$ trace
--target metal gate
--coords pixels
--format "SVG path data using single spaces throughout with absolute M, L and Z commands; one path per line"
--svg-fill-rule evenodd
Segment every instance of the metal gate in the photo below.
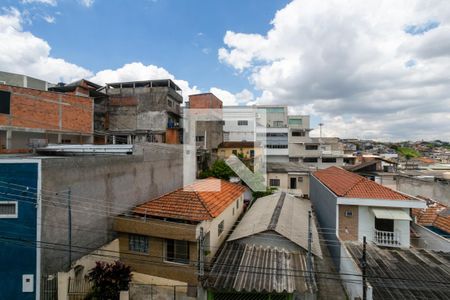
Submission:
M 40 291 L 41 296 L 40 299 L 45 300 L 57 300 L 58 292 L 58 283 L 57 276 L 53 275 L 49 275 L 47 276 L 42 276 L 41 279 L 41 287 Z

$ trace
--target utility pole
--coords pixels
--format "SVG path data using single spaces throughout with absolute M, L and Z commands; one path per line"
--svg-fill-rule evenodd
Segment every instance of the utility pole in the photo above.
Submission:
M 367 265 L 366 250 L 366 236 L 363 236 L 363 249 L 361 261 L 362 276 L 363 284 L 363 300 L 366 300 L 367 298 L 367 292 L 366 285 L 367 287 L 366 270 Z
M 69 253 L 69 267 L 70 269 L 72 258 L 72 222 L 71 203 L 71 189 L 69 186 L 68 193 L 68 235 Z
M 312 214 L 310 210 L 308 213 L 308 244 L 307 263 L 309 275 L 309 279 L 311 284 L 313 283 L 312 262 L 312 256 L 311 252 L 312 248 L 312 228 L 311 224 Z

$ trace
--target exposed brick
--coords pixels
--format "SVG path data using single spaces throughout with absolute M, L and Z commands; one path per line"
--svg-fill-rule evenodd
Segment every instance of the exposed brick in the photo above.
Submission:
M 339 205 L 339 236 L 341 240 L 348 241 L 354 241 L 358 239 L 358 206 L 348 205 Z M 345 211 L 351 211 L 353 216 L 345 216 Z

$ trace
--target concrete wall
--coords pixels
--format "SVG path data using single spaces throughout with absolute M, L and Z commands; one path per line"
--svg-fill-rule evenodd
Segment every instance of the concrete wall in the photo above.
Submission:
M 114 236 L 112 229 L 113 216 L 126 212 L 136 205 L 182 186 L 182 148 L 174 145 L 148 144 L 144 147 L 137 145 L 137 154 L 126 156 L 93 156 L 48 158 L 42 160 L 43 213 L 42 218 L 43 225 L 42 240 L 54 243 L 59 243 L 63 245 L 62 250 L 50 249 L 43 249 L 42 267 L 45 273 L 51 273 L 62 270 L 68 267 L 68 205 L 68 197 L 67 189 L 71 187 L 72 219 L 72 245 L 80 247 L 71 255 L 74 260 L 89 252 L 86 248 L 95 249 L 112 240 Z
M 401 192 L 414 196 L 418 195 L 430 198 L 439 202 L 445 205 L 450 206 L 450 184 L 447 182 L 433 181 L 414 178 L 407 177 L 403 176 L 397 176 L 396 183 L 396 189 Z
M 322 233 L 323 239 L 326 240 L 326 244 L 337 269 L 339 272 L 340 264 L 341 249 L 339 245 L 340 242 L 337 236 L 336 228 L 337 226 L 337 199 L 335 195 L 311 174 L 310 176 L 310 199 L 315 213 L 320 226 L 319 230 L 323 227 Z
M 450 252 L 450 240 L 443 237 L 420 225 L 413 223 L 412 228 L 421 236 L 417 239 L 413 239 L 412 244 L 416 247 L 423 248 L 431 250 L 438 251 Z
M 268 173 L 267 176 L 267 184 L 269 187 L 270 181 L 270 179 L 280 179 L 280 189 L 285 190 L 291 189 L 290 184 L 290 178 L 296 178 L 297 180 L 297 190 L 301 190 L 302 193 L 309 196 L 310 192 L 309 184 L 310 178 L 309 180 L 309 175 L 305 174 L 306 175 L 290 175 L 287 173 Z M 302 178 L 303 182 L 299 182 L 298 179 L 299 177 Z
M 5 72 L 0 72 L 0 82 L 5 82 L 5 84 L 14 86 L 25 87 L 42 90 L 47 90 L 48 84 L 47 82 L 42 80 L 31 77 L 24 75 Z

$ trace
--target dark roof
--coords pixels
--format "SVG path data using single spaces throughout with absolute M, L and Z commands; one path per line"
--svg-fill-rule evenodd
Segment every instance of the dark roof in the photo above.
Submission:
M 314 176 L 335 194 L 340 197 L 354 198 L 377 199 L 400 200 L 408 200 L 412 198 L 393 190 L 379 184 L 366 178 L 338 167 L 333 166 L 326 169 L 320 170 L 313 173 Z
M 367 270 L 368 282 L 373 288 L 373 298 L 386 300 L 391 299 L 450 299 L 450 253 L 438 252 L 421 249 L 383 249 L 371 244 L 367 244 Z M 357 265 L 362 255 L 362 245 L 355 243 L 346 243 L 346 247 L 349 251 Z
M 211 289 L 228 291 L 233 290 L 239 292 L 270 292 L 280 293 L 284 292 L 291 293 L 296 292 L 301 293 L 308 292 L 313 292 L 317 289 L 306 280 L 307 276 L 306 252 L 299 252 L 291 253 L 284 250 L 271 247 L 258 246 L 235 242 L 231 243 L 227 243 L 214 265 L 208 279 L 208 285 Z
M 255 147 L 255 142 L 251 141 L 231 141 L 227 142 L 223 142 L 219 144 L 218 148 L 250 148 Z M 259 145 L 256 141 L 256 146 L 258 147 Z
M 309 172 L 310 170 L 308 167 L 298 162 L 271 162 L 266 164 L 266 171 L 270 173 L 279 173 L 298 172 Z

